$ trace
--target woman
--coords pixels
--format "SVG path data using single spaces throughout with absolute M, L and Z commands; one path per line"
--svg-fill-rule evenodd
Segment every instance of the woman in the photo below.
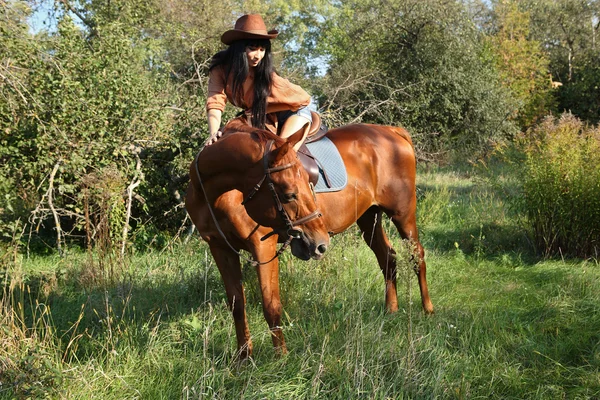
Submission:
M 219 130 L 223 110 L 227 101 L 244 110 L 253 127 L 263 129 L 272 128 L 276 121 L 281 138 L 287 138 L 308 123 L 305 136 L 308 132 L 312 118 L 309 107 L 312 97 L 300 87 L 277 75 L 273 67 L 270 40 L 279 36 L 276 30 L 267 31 L 262 17 L 257 14 L 243 15 L 236 21 L 235 28 L 224 33 L 220 40 L 229 47 L 213 56 L 209 71 L 208 98 L 206 105 L 210 138 L 205 145 L 213 144 L 222 134 Z M 295 146 L 297 151 L 303 140 Z

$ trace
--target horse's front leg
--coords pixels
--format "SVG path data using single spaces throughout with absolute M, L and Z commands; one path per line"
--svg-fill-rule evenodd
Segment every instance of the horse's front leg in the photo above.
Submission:
M 247 359 L 252 353 L 252 344 L 245 308 L 246 301 L 243 288 L 241 267 L 239 256 L 226 245 L 210 242 L 209 247 L 220 272 L 226 291 L 229 306 L 232 312 L 235 326 L 239 356 L 240 360 Z
M 286 354 L 287 350 L 281 325 L 282 306 L 280 297 L 279 274 L 279 263 L 277 257 L 271 262 L 257 266 L 257 273 L 262 296 L 264 316 L 268 324 L 270 331 L 274 347 L 278 354 Z M 270 259 L 276 253 L 276 241 L 269 241 L 269 243 L 264 243 L 260 245 L 253 251 L 255 258 L 260 261 L 265 261 Z

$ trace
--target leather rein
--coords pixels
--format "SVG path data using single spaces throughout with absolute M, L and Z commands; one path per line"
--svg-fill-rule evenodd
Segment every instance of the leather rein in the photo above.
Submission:
M 241 253 L 234 248 L 227 239 L 218 222 L 211 206 L 201 178 L 198 166 L 198 161 L 201 151 L 197 154 L 194 162 L 196 174 L 209 210 L 218 231 L 230 248 L 239 256 L 243 259 L 250 262 L 254 266 L 264 265 L 272 261 L 284 252 L 294 239 L 300 239 L 303 232 L 298 226 L 306 223 L 314 219 L 323 216 L 318 209 L 306 216 L 296 220 L 292 220 L 283 205 L 272 181 L 271 174 L 277 172 L 293 167 L 298 161 L 274 167 L 269 168 L 269 155 L 275 140 L 269 140 L 266 145 L 263 157 L 263 161 L 264 175 L 244 200 L 241 205 L 247 204 L 260 189 L 266 180 L 275 203 L 277 210 L 285 225 L 286 225 L 288 238 L 272 258 L 268 261 L 262 262 L 244 257 Z M 260 239 L 263 241 L 277 233 L 275 229 Z M 313 198 L 316 198 L 312 185 L 310 187 L 313 194 Z

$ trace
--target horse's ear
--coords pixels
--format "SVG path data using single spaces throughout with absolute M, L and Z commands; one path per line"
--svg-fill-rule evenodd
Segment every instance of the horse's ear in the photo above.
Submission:
M 289 142 L 286 142 L 272 152 L 271 160 L 271 164 L 276 164 L 283 159 L 288 152 L 292 146 Z
M 309 123 L 306 123 L 305 125 L 287 139 L 287 142 L 291 144 L 292 147 L 302 140 L 304 136 L 304 132 L 308 129 Z
M 277 163 L 288 153 L 288 151 L 292 148 L 302 139 L 309 123 L 307 123 L 299 130 L 289 137 L 288 136 L 287 141 L 274 151 L 271 161 L 273 165 Z

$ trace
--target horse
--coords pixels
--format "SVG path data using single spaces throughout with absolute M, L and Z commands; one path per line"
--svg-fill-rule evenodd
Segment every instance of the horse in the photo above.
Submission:
M 303 260 L 323 258 L 329 244 L 329 237 L 341 233 L 357 222 L 367 244 L 375 254 L 385 281 L 385 306 L 392 313 L 398 310 L 395 253 L 382 226 L 382 213 L 389 217 L 403 239 L 414 241 L 414 269 L 417 274 L 424 313 L 431 314 L 434 310 L 428 291 L 423 247 L 419 241 L 416 220 L 416 159 L 410 134 L 404 128 L 365 124 L 353 124 L 330 130 L 326 135 L 338 148 L 347 169 L 349 183 L 339 192 L 315 193 L 293 147 L 303 137 L 304 127 L 285 141 L 268 131 L 258 130 L 233 120 L 224 127 L 222 137 L 215 143 L 203 149 L 190 166 L 190 183 L 186 196 L 186 210 L 202 237 L 208 244 L 224 283 L 229 307 L 233 315 L 240 359 L 249 358 L 253 349 L 246 315 L 240 256 L 240 249 L 248 251 L 253 257 L 262 296 L 263 313 L 269 327 L 275 352 L 283 355 L 287 350 L 281 325 L 282 306 L 280 298 L 278 256 L 289 243 L 293 255 Z M 285 244 L 277 250 L 278 241 Z M 264 183 L 268 181 L 269 191 Z

